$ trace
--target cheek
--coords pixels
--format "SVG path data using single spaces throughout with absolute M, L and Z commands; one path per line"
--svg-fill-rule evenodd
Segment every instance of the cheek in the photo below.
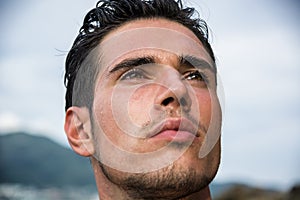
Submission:
M 128 115 L 132 122 L 138 126 L 143 127 L 149 124 L 151 121 L 150 111 L 153 106 L 154 100 L 154 90 L 155 89 L 150 86 L 142 86 L 133 91 L 128 101 Z
M 135 136 L 140 128 L 146 126 L 151 120 L 150 115 L 150 111 L 153 106 L 154 98 L 153 92 L 153 88 L 150 86 L 144 85 L 146 86 L 134 87 L 116 87 L 108 90 L 108 89 L 97 92 L 96 93 L 94 101 L 94 105 L 95 121 L 106 133 L 110 133 L 105 135 L 111 135 L 112 129 L 114 133 L 113 135 L 121 135 L 119 133 L 124 133 L 131 136 Z
M 209 126 L 212 114 L 212 102 L 211 100 L 212 98 L 209 91 L 207 90 L 201 90 L 196 93 L 197 101 L 198 101 L 197 103 L 199 108 L 200 114 L 200 122 L 207 127 Z
M 94 115 L 94 123 L 95 123 L 103 129 L 109 128 L 114 126 L 114 122 L 113 117 L 111 99 L 111 91 L 104 92 L 100 92 L 102 93 L 96 91 L 94 99 L 93 109 Z

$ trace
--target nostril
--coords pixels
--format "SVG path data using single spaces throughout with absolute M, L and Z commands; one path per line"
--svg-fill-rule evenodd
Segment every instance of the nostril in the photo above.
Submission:
M 173 97 L 169 97 L 165 99 L 164 99 L 161 104 L 161 105 L 166 106 L 174 101 L 174 98 Z

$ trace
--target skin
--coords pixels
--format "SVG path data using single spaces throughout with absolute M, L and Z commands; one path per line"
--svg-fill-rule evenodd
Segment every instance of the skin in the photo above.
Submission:
M 72 107 L 68 109 L 66 114 L 65 129 L 69 142 L 74 151 L 81 155 L 90 157 L 94 171 L 100 199 L 210 199 L 209 184 L 216 174 L 220 160 L 220 141 L 219 137 L 205 157 L 199 158 L 199 151 L 204 144 L 209 129 L 211 128 L 213 134 L 219 135 L 221 123 L 221 114 L 216 92 L 214 64 L 201 43 L 192 31 L 178 23 L 163 19 L 142 19 L 127 23 L 109 33 L 92 53 L 94 61 L 100 65 L 96 83 L 92 113 L 85 107 Z M 163 48 L 150 48 L 145 40 L 155 41 L 150 36 L 146 38 L 142 31 L 133 31 L 146 29 L 146 33 L 150 31 L 149 27 L 164 30 L 159 34 L 162 38 L 165 29 L 175 33 L 173 37 L 178 37 L 179 46 L 173 46 L 175 41 L 171 41 Z M 176 120 L 181 122 L 183 118 L 196 128 L 188 133 L 182 131 L 182 138 L 174 138 L 174 130 L 165 130 L 165 135 L 161 134 L 161 129 L 155 130 L 158 137 L 153 136 L 153 128 L 164 120 L 172 124 Z M 209 65 L 210 69 L 200 69 L 207 75 L 207 81 L 196 75 L 197 68 L 187 63 L 179 61 L 181 55 L 191 55 L 203 61 Z M 138 73 L 130 68 L 123 68 L 114 71 L 116 66 L 126 60 L 151 57 L 152 61 L 145 65 L 137 66 Z M 122 46 L 131 47 L 129 41 L 134 41 L 134 45 L 139 48 L 120 50 Z M 148 160 L 135 155 L 148 155 L 147 152 L 154 157 Z M 125 35 L 127 40 L 117 40 L 120 35 Z

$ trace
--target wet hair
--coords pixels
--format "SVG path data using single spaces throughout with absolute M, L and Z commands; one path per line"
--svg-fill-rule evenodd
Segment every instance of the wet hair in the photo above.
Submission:
M 100 44 L 102 39 L 113 30 L 128 22 L 139 19 L 161 18 L 177 22 L 183 25 L 192 31 L 197 36 L 212 59 L 215 62 L 214 54 L 208 39 L 209 34 L 206 22 L 198 17 L 199 15 L 195 9 L 190 7 L 184 7 L 181 0 L 99 0 L 95 8 L 88 12 L 84 19 L 83 24 L 66 58 L 64 82 L 66 87 L 66 94 L 65 99 L 66 101 L 65 110 L 74 105 L 77 106 L 85 106 L 91 109 L 94 96 L 95 75 L 96 77 L 97 71 L 95 63 L 88 63 L 87 58 L 93 49 Z M 78 95 L 80 93 L 80 98 L 73 99 L 73 93 L 75 87 Z M 75 80 L 79 72 L 80 74 L 80 81 Z

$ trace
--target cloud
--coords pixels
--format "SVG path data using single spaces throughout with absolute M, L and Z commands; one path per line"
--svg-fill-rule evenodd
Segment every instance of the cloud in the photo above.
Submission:
M 225 90 L 225 101 L 226 111 L 222 138 L 223 142 L 223 160 L 217 180 L 229 180 L 234 178 L 246 180 L 250 179 L 254 182 L 275 182 L 279 184 L 288 185 L 298 178 L 295 171 L 300 168 L 297 153 L 300 149 L 299 145 L 300 95 L 299 86 L 300 63 L 299 58 L 300 52 L 299 29 L 292 17 L 296 15 L 294 11 L 290 13 L 287 5 L 277 3 L 273 4 L 263 1 L 242 1 L 232 0 L 224 2 L 207 0 L 197 4 L 201 7 L 202 15 L 208 22 L 213 32 L 212 44 L 218 59 L 218 66 Z M 95 5 L 96 1 L 92 0 L 46 0 L 44 1 L 30 1 L 20 9 L 15 10 L 15 5 L 11 4 L 6 6 L 12 12 L 5 12 L 5 20 L 1 20 L 3 29 L 0 41 L 0 101 L 0 130 L 16 130 L 20 128 L 46 135 L 64 144 L 68 144 L 63 132 L 64 108 L 64 98 L 63 75 L 65 55 L 77 34 L 82 22 L 85 13 Z M 63 50 L 62 56 L 56 56 L 62 53 L 56 49 Z
M 20 130 L 21 124 L 20 120 L 17 116 L 12 113 L 8 113 L 8 112 L 6 113 L 1 113 L 0 116 L 0 133 L 12 132 Z
M 65 55 L 77 33 L 86 8 L 90 9 L 97 2 L 89 0 L 85 1 L 76 0 L 62 1 L 54 0 L 52 1 L 28 1 L 27 4 L 23 5 L 21 10 L 14 10 L 18 5 L 12 3 L 7 5 L 6 9 L 11 10 L 3 15 L 3 31 L 0 40 L 1 45 L 0 66 L 0 111 L 3 121 L 1 123 L 4 130 L 13 130 L 24 129 L 28 131 L 45 135 L 66 145 L 67 143 L 63 132 L 64 110 L 64 95 L 63 76 Z M 16 119 L 17 124 L 13 124 L 13 119 Z
M 300 62 L 298 58 L 300 53 L 300 39 L 298 35 L 300 29 L 296 25 L 294 20 L 290 20 L 295 13 L 287 13 L 288 7 L 278 3 L 271 4 L 259 1 L 249 1 L 243 2 L 231 1 L 224 3 L 210 1 L 208 6 L 211 10 L 209 21 L 213 30 L 213 44 L 218 62 L 218 67 L 225 91 L 225 116 L 222 139 L 223 147 L 221 168 L 217 177 L 218 181 L 231 180 L 241 180 L 255 184 L 269 185 L 274 184 L 286 189 L 296 182 L 300 180 L 300 176 L 296 173 L 300 166 L 299 156 L 300 126 L 300 93 L 299 86 Z M 278 15 L 283 12 L 287 15 Z

